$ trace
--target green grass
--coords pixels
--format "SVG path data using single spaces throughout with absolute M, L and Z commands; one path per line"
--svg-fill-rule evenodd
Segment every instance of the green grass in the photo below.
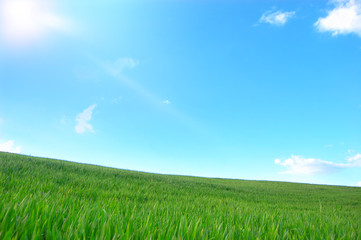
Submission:
M 252 181 L 161 175 L 108 168 L 49 159 L 39 158 L 0 152 L 0 239 L 185 239 L 361 239 L 361 188 L 315 185 L 291 183 Z

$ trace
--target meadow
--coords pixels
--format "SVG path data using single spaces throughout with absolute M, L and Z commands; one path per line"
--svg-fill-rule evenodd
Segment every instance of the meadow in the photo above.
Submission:
M 361 239 L 361 188 L 278 182 L 236 180 L 154 174 L 89 165 L 57 160 L 0 152 L 0 239 Z

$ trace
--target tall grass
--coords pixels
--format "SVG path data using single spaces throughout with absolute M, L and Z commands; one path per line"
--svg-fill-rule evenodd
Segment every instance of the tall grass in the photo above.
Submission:
M 0 153 L 0 239 L 219 239 L 361 239 L 361 188 L 273 182 L 249 181 L 161 175 L 122 170 L 55 160 L 5 153 Z

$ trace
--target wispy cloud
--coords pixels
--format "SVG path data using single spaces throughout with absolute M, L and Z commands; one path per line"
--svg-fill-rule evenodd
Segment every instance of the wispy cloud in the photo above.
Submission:
M 155 103 L 159 103 L 160 102 L 158 98 L 141 85 L 129 78 L 124 75 L 123 72 L 126 69 L 134 69 L 139 63 L 139 61 L 132 58 L 118 58 L 117 60 L 113 61 L 105 61 L 100 63 L 103 68 L 106 72 L 108 74 L 118 80 L 123 84 L 125 85 L 134 91 L 139 95 L 146 98 Z
M 361 154 L 359 153 L 353 156 L 348 158 L 347 161 L 348 161 L 350 165 L 355 166 L 361 167 Z
M 70 123 L 71 123 L 71 118 L 70 120 L 67 116 L 63 115 L 60 120 L 61 121 L 59 121 L 61 125 L 66 125 Z
M 21 147 L 19 146 L 15 146 L 14 141 L 15 140 L 10 140 L 3 143 L 0 143 L 0 151 L 7 152 L 16 153 L 20 153 L 21 151 Z
M 87 108 L 82 112 L 77 115 L 76 120 L 77 123 L 75 127 L 75 131 L 80 134 L 85 132 L 88 131 L 93 132 L 93 128 L 91 124 L 87 123 L 91 120 L 92 116 L 92 113 L 94 109 L 97 105 L 95 103 Z
M 119 76 L 119 74 L 123 72 L 124 69 L 132 69 L 136 67 L 139 63 L 139 61 L 132 58 L 118 58 L 117 60 L 112 62 L 111 61 L 107 61 L 103 63 L 104 67 L 108 72 L 109 73 L 114 76 Z
M 330 10 L 325 18 L 320 17 L 314 25 L 320 32 L 331 32 L 333 36 L 341 34 L 349 34 L 354 33 L 361 37 L 361 0 L 339 0 L 335 1 L 335 5 L 334 9 Z
M 122 98 L 120 95 L 119 97 L 113 98 L 110 102 L 111 104 L 115 104 L 119 103 L 122 99 Z
M 120 82 L 136 93 L 136 94 L 145 99 L 149 102 L 154 106 L 158 107 L 172 115 L 180 121 L 185 124 L 197 130 L 201 128 L 193 119 L 184 113 L 178 110 L 176 107 L 172 106 L 166 108 L 162 105 L 172 103 L 168 100 L 163 100 L 157 96 L 157 95 L 150 91 L 142 85 L 132 79 L 128 77 L 123 73 L 125 69 L 134 69 L 139 63 L 139 61 L 132 58 L 119 58 L 115 61 L 100 61 L 94 57 L 90 56 L 92 58 L 104 69 L 106 73 L 113 77 Z
M 286 12 L 279 10 L 277 11 L 268 11 L 263 14 L 259 20 L 259 23 L 268 23 L 273 25 L 280 26 L 285 25 L 286 22 L 290 19 L 295 16 L 295 11 L 290 11 Z
M 274 163 L 281 166 L 287 170 L 279 173 L 284 174 L 304 175 L 323 174 L 327 174 L 331 173 L 336 172 L 344 168 L 357 167 L 361 167 L 361 154 L 357 154 L 348 158 L 346 163 L 336 163 L 319 159 L 313 158 L 306 158 L 302 156 L 298 156 L 294 155 L 287 159 L 283 161 L 279 159 L 274 159 Z

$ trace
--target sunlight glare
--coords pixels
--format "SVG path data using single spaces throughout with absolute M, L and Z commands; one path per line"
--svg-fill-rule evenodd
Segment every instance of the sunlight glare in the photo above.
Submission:
M 2 20 L 2 34 L 7 42 L 14 44 L 21 44 L 30 42 L 39 39 L 43 35 L 45 31 L 49 29 L 64 30 L 67 24 L 64 20 L 48 12 L 50 11 L 48 2 L 37 0 L 4 0 L 1 5 L 2 13 L 1 12 Z

